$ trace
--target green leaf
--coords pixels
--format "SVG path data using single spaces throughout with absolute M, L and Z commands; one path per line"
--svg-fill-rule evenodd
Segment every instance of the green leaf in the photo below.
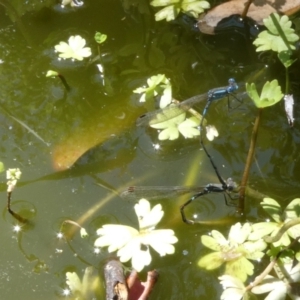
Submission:
M 169 120 L 155 124 L 149 125 L 153 128 L 159 129 L 163 129 L 158 136 L 159 140 L 165 140 L 169 139 L 170 140 L 174 140 L 178 138 L 179 136 L 178 124 L 182 123 L 185 119 L 186 114 L 184 113 L 183 113 Z M 161 116 L 158 114 L 157 116 L 157 120 L 159 120 Z M 162 117 L 164 118 L 163 114 Z
M 209 2 L 205 1 L 191 0 L 184 0 L 181 6 L 181 8 L 184 12 L 189 14 L 193 16 L 195 18 L 197 18 L 199 14 L 203 13 L 205 9 L 209 9 L 210 7 L 210 6 Z
M 297 59 L 293 60 L 290 58 L 292 53 L 289 51 L 280 51 L 282 52 L 278 53 L 278 57 L 282 63 L 285 67 L 286 68 L 290 67 Z
M 105 34 L 99 33 L 101 32 L 96 32 L 95 36 L 94 37 L 95 41 L 99 44 L 103 43 L 107 38 L 107 35 Z
M 296 198 L 289 203 L 284 211 L 285 217 L 285 219 L 291 219 L 298 218 L 300 215 L 300 198 Z
M 188 14 L 194 16 L 192 17 L 197 18 L 199 14 L 203 13 L 204 10 L 210 8 L 210 6 L 209 2 L 202 0 L 155 0 L 150 3 L 153 7 L 157 7 L 166 6 L 166 7 L 156 13 L 155 16 L 156 21 L 160 21 L 161 20 L 166 19 L 166 21 L 170 21 L 175 19 L 181 11 Z
M 187 119 L 178 125 L 178 129 L 181 134 L 186 138 L 193 138 L 200 135 L 200 132 L 198 128 L 197 129 L 198 125 L 199 127 L 200 121 L 197 117 L 192 117 Z
M 268 30 L 261 32 L 253 43 L 257 47 L 256 52 L 262 51 L 271 50 L 279 53 L 283 51 L 290 50 L 295 50 L 295 43 L 300 38 L 294 32 L 294 28 L 291 28 L 292 23 L 291 22 L 286 15 L 285 15 L 280 18 L 279 14 L 274 14 L 275 19 L 277 20 L 276 25 L 273 21 L 271 15 L 266 19 L 264 19 L 264 23 Z M 277 27 L 279 23 L 279 29 Z M 284 34 L 284 37 L 280 36 Z
M 214 253 L 211 253 L 202 257 L 198 262 L 198 266 L 202 268 L 204 268 L 208 270 L 212 270 L 217 268 L 221 266 L 222 265 L 224 261 L 222 257 L 221 253 L 217 252 L 212 252 Z
M 248 238 L 248 240 L 254 241 L 258 240 L 274 231 L 278 226 L 278 224 L 274 222 L 261 222 L 252 225 L 253 231 L 254 232 L 251 232 Z
M 172 5 L 170 6 L 168 6 L 159 11 L 155 14 L 155 19 L 156 21 L 160 21 L 164 19 L 166 19 L 166 21 L 171 21 L 175 19 L 179 13 L 180 12 L 180 8 L 178 6 Z
M 160 132 L 158 138 L 160 140 L 174 140 L 178 138 L 179 136 L 179 132 L 176 125 L 174 123 L 167 128 Z
M 274 105 L 278 102 L 283 98 L 283 95 L 281 91 L 281 87 L 278 85 L 278 81 L 276 80 L 270 81 L 272 82 L 267 81 L 264 86 L 261 93 L 261 96 L 259 97 L 256 87 L 254 83 L 250 84 L 246 83 L 246 89 L 249 96 L 253 101 L 255 105 L 259 108 L 263 108 Z
M 5 169 L 3 162 L 0 161 L 0 173 L 4 171 Z
M 220 251 L 221 249 L 220 245 L 216 239 L 210 236 L 206 235 L 202 235 L 201 237 L 201 241 L 203 245 L 212 250 L 216 251 Z
M 166 85 L 162 86 L 164 88 L 160 99 L 160 108 L 163 108 L 170 104 L 172 100 L 172 89 L 171 84 Z
M 273 218 L 277 223 L 281 223 L 282 222 L 282 218 L 281 217 L 283 212 L 281 207 L 279 203 L 273 199 L 271 198 L 264 198 L 262 202 L 261 203 L 262 208 L 269 214 L 269 216 Z
M 249 260 L 244 257 L 242 257 L 236 260 L 230 261 L 226 264 L 225 271 L 224 273 L 238 278 L 243 282 L 245 282 L 247 278 L 247 275 L 253 275 L 253 272 L 254 266 Z
M 172 92 L 171 85 L 170 81 L 166 78 L 164 74 L 158 74 L 147 79 L 147 81 L 148 87 L 141 87 L 137 88 L 132 92 L 142 94 L 139 101 L 144 102 L 149 99 L 149 100 L 153 98 L 158 95 L 162 95 L 161 96 L 160 108 L 164 108 L 166 106 L 171 103 L 172 97 Z

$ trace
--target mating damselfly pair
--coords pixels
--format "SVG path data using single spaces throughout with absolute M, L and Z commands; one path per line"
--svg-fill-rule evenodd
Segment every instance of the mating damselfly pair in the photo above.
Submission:
M 188 224 L 193 224 L 197 222 L 187 218 L 184 211 L 185 207 L 199 197 L 212 193 L 226 193 L 230 197 L 229 193 L 236 189 L 237 186 L 230 177 L 225 181 L 220 174 L 212 158 L 208 152 L 203 142 L 202 133 L 203 121 L 212 102 L 227 97 L 228 103 L 228 107 L 230 107 L 229 98 L 231 95 L 240 102 L 242 101 L 235 97 L 234 93 L 238 88 L 236 81 L 232 78 L 230 78 L 227 86 L 216 88 L 208 91 L 208 93 L 195 96 L 175 105 L 171 105 L 163 109 L 159 109 L 155 111 L 146 113 L 138 118 L 136 122 L 137 126 L 147 125 L 151 125 L 166 121 L 179 115 L 188 110 L 197 103 L 207 99 L 207 102 L 204 108 L 200 125 L 200 142 L 220 182 L 216 184 L 212 183 L 208 184 L 203 187 L 166 186 L 136 186 L 128 187 L 120 196 L 126 199 L 137 200 L 144 197 L 150 200 L 174 197 L 185 194 L 193 193 L 193 196 L 186 202 L 180 206 L 180 211 L 183 221 Z

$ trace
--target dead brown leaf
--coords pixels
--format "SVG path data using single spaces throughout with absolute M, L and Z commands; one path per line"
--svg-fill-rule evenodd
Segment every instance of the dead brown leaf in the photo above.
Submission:
M 247 16 L 253 19 L 258 25 L 263 25 L 263 19 L 267 17 L 272 13 L 277 12 L 288 15 L 294 14 L 296 12 L 300 10 L 300 0 L 288 0 L 284 1 L 270 0 L 254 0 L 250 6 L 248 11 Z M 198 23 L 198 27 L 201 32 L 208 34 L 214 34 L 214 30 L 218 23 L 223 19 L 235 14 L 242 15 L 248 0 L 233 0 L 222 4 L 212 9 L 206 14 L 201 16 Z

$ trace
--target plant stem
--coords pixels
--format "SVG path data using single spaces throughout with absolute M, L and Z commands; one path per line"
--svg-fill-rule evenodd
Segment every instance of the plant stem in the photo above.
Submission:
M 288 95 L 289 93 L 289 75 L 288 68 L 286 68 L 286 82 L 285 86 L 286 84 L 285 89 L 285 95 Z
M 300 224 L 300 218 L 296 218 L 294 219 L 293 219 L 284 224 L 281 228 L 277 233 L 275 236 L 268 236 L 264 237 L 264 241 L 268 243 L 274 243 L 280 240 L 283 235 L 288 229 L 292 227 Z
M 244 204 L 246 187 L 249 175 L 250 168 L 252 163 L 257 138 L 258 130 L 262 112 L 262 111 L 261 107 L 258 112 L 258 114 L 255 120 L 255 122 L 252 133 L 250 145 L 247 158 L 245 167 L 241 183 L 241 185 L 239 193 L 239 199 L 238 210 L 237 208 L 238 213 L 243 214 L 244 210 Z
M 12 192 L 8 192 L 7 195 L 7 209 L 10 214 L 16 219 L 22 223 L 24 223 L 24 224 L 28 222 L 27 219 L 26 219 L 22 217 L 18 214 L 14 212 L 11 208 L 11 196 Z
M 67 92 L 69 92 L 71 88 L 70 87 L 67 82 L 64 76 L 60 74 L 56 75 L 59 77 L 65 88 Z
M 245 7 L 241 15 L 241 18 L 244 19 L 247 15 L 249 8 L 253 1 L 254 0 L 248 0 L 246 4 L 245 3 Z

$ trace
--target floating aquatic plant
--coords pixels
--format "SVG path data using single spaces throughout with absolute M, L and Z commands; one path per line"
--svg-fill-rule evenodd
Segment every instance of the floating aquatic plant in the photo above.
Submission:
M 267 18 L 263 20 L 265 26 L 266 26 L 267 30 L 261 32 L 253 43 L 257 47 L 256 52 L 262 51 L 271 50 L 279 53 L 283 51 L 290 50 L 295 50 L 295 42 L 299 40 L 299 38 L 292 27 L 292 23 L 289 19 L 288 16 L 284 15 L 281 17 L 277 14 L 273 14 Z
M 254 265 L 249 260 L 260 260 L 265 255 L 262 251 L 266 248 L 267 244 L 261 239 L 249 241 L 248 238 L 253 229 L 248 222 L 243 225 L 237 223 L 231 227 L 227 240 L 219 231 L 214 230 L 211 232 L 211 236 L 207 235 L 201 236 L 201 241 L 203 245 L 215 251 L 202 257 L 198 262 L 199 266 L 208 270 L 216 269 L 225 263 L 225 274 L 235 276 L 244 282 L 249 275 L 253 275 Z
M 180 133 L 186 138 L 192 138 L 200 135 L 200 132 L 198 128 L 200 120 L 196 117 L 186 118 L 186 113 L 183 113 L 176 117 L 160 123 L 149 125 L 153 128 L 158 129 L 162 129 L 162 130 L 159 134 L 158 139 L 161 140 L 174 140 L 178 138 Z M 159 118 L 159 114 L 157 117 Z
M 148 87 L 139 87 L 132 92 L 136 93 L 141 94 L 140 100 L 138 101 L 143 102 L 144 102 L 149 99 L 152 99 L 157 96 L 160 96 L 160 108 L 163 108 L 170 104 L 172 99 L 172 89 L 170 81 L 168 80 L 164 74 L 158 74 L 147 79 L 147 83 Z
M 68 43 L 62 41 L 57 45 L 55 47 L 55 51 L 59 53 L 59 57 L 65 59 L 70 58 L 76 60 L 82 61 L 85 57 L 87 57 L 91 56 L 91 49 L 88 47 L 84 47 L 86 44 L 86 40 L 77 34 L 76 36 L 72 36 L 68 39 Z
M 164 6 L 166 7 L 162 9 L 155 14 L 155 18 L 157 22 L 161 20 L 166 19 L 166 21 L 171 21 L 175 19 L 181 11 L 194 17 L 195 18 L 197 18 L 199 14 L 203 13 L 205 9 L 211 8 L 209 2 L 202 0 L 155 0 L 150 3 L 150 4 L 155 7 L 159 7 Z
M 255 83 L 248 84 L 247 82 L 246 87 L 246 89 L 249 96 L 253 101 L 257 108 L 263 108 L 274 105 L 280 101 L 283 97 L 283 95 L 281 91 L 281 87 L 278 85 L 278 81 L 276 80 L 270 81 L 272 82 L 267 81 L 263 87 L 260 97 L 258 94 Z
M 97 234 L 101 236 L 95 240 L 95 247 L 104 247 L 108 246 L 108 251 L 111 252 L 118 250 L 117 255 L 122 263 L 131 260 L 133 268 L 138 272 L 150 264 L 152 260 L 149 247 L 150 246 L 162 256 L 169 254 L 173 254 L 175 251 L 173 244 L 177 242 L 178 240 L 174 234 L 174 231 L 169 229 L 163 229 L 155 230 L 156 225 L 159 223 L 164 213 L 160 204 L 155 205 L 151 210 L 150 203 L 145 199 L 141 199 L 134 207 L 139 223 L 139 230 L 129 226 L 108 224 L 97 230 Z
M 282 209 L 279 203 L 275 200 L 271 198 L 264 198 L 261 204 L 263 208 L 267 213 L 275 222 L 262 222 L 253 224 L 253 231 L 248 238 L 251 240 L 255 240 L 263 237 L 268 235 L 275 236 L 285 223 L 296 218 L 300 218 L 300 198 L 295 199 L 289 203 L 285 210 Z M 292 227 L 287 230 L 278 241 L 273 243 L 274 247 L 282 246 L 286 246 L 290 245 L 290 237 L 295 239 L 300 236 L 300 224 Z

